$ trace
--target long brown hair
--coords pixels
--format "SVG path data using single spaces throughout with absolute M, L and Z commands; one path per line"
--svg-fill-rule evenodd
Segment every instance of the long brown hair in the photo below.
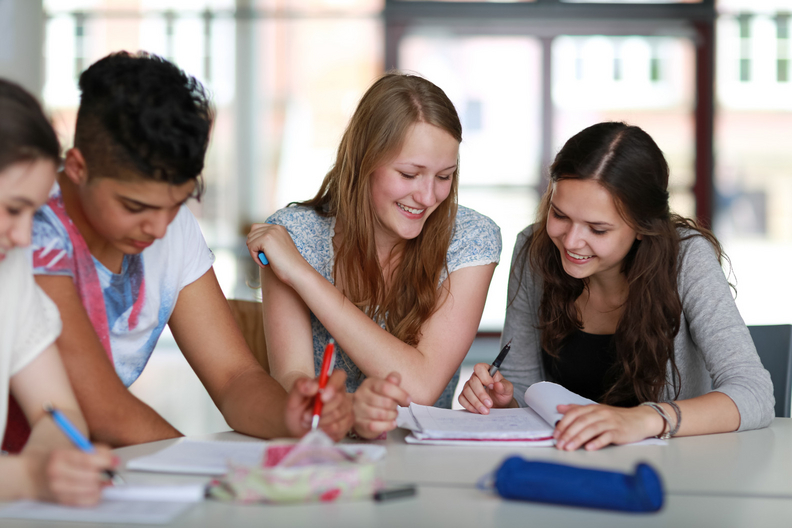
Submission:
M 424 78 L 392 71 L 376 81 L 363 96 L 342 137 L 334 166 L 327 174 L 316 196 L 300 205 L 311 207 L 321 215 L 340 217 L 340 245 L 336 249 L 334 272 L 337 281 L 341 277 L 345 294 L 352 302 L 376 321 L 384 322 L 389 333 L 414 346 L 420 339 L 420 327 L 434 313 L 440 293 L 438 286 L 453 232 L 457 208 L 458 168 L 453 172 L 450 194 L 427 219 L 421 232 L 415 239 L 407 240 L 399 256 L 400 260 L 388 288 L 377 254 L 373 230 L 377 221 L 371 199 L 371 177 L 374 171 L 398 154 L 410 127 L 417 123 L 426 123 L 444 130 L 458 141 L 462 139 L 461 126 L 455 107 L 441 89 Z
M 606 122 L 591 126 L 569 139 L 557 155 L 550 169 L 550 184 L 541 202 L 534 234 L 519 256 L 523 269 L 527 262 L 544 284 L 539 310 L 539 324 L 543 349 L 557 358 L 567 337 L 583 325 L 574 302 L 588 286 L 588 280 L 572 278 L 564 271 L 560 253 L 546 232 L 547 221 L 554 184 L 562 179 L 593 179 L 609 191 L 620 214 L 642 239 L 635 241 L 622 263 L 621 270 L 628 282 L 629 292 L 613 340 L 617 361 L 617 379 L 603 397 L 603 403 L 618 403 L 636 399 L 640 401 L 658 401 L 667 382 L 671 382 L 676 397 L 679 393 L 679 374 L 674 355 L 674 339 L 680 328 L 682 305 L 677 288 L 678 259 L 680 242 L 693 236 L 702 236 L 712 243 L 720 261 L 723 256 L 722 248 L 711 231 L 670 211 L 668 188 L 669 169 L 662 152 L 649 135 L 640 128 L 622 123 Z M 665 379 L 670 362 L 672 379 Z

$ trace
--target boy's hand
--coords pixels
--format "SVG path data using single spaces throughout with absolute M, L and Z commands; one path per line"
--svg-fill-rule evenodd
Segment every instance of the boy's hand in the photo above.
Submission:
M 319 396 L 323 402 L 322 411 L 319 424 L 321 429 L 336 442 L 345 436 L 353 424 L 352 401 L 352 396 L 346 392 L 345 384 L 346 380 L 346 372 L 337 369 L 330 377 L 325 388 Z M 289 394 L 286 407 L 286 424 L 291 434 L 296 437 L 301 437 L 310 430 L 314 404 L 314 397 L 319 393 L 319 383 L 314 379 L 305 377 L 296 380 Z

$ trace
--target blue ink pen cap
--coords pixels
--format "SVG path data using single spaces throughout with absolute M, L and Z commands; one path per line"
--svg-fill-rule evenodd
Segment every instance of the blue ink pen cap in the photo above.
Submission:
M 258 254 L 259 261 L 264 265 L 268 265 L 268 260 L 265 255 L 263 251 L 259 251 Z

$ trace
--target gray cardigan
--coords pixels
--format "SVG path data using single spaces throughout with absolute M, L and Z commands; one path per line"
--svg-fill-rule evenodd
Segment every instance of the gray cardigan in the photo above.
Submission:
M 700 235 L 681 242 L 679 259 L 678 288 L 683 307 L 679 332 L 674 339 L 675 357 L 681 378 L 680 400 L 692 398 L 714 390 L 726 394 L 735 402 L 741 418 L 739 431 L 767 427 L 774 417 L 774 403 L 773 388 L 769 373 L 762 366 L 749 332 L 738 311 L 729 286 L 710 243 Z M 530 226 L 518 235 L 514 250 L 508 290 L 508 305 L 501 343 L 512 341 L 512 348 L 501 368 L 502 375 L 514 384 L 515 398 L 522 407 L 525 389 L 533 383 L 548 379 L 541 360 L 540 333 L 537 329 L 541 288 L 528 265 L 524 266 L 521 279 L 515 275 L 515 262 L 534 227 Z M 674 398 L 670 365 L 663 399 L 667 401 Z

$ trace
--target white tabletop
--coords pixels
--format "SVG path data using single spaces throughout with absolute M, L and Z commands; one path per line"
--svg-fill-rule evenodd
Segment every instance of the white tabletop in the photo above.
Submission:
M 188 527 L 306 526 L 326 528 L 367 526 L 396 527 L 510 527 L 527 526 L 623 527 L 644 526 L 789 526 L 792 519 L 792 419 L 776 419 L 770 428 L 758 431 L 672 439 L 667 446 L 628 446 L 607 448 L 598 452 L 560 452 L 552 448 L 443 447 L 407 445 L 403 442 L 405 431 L 394 431 L 385 442 L 389 453 L 382 465 L 382 475 L 388 483 L 409 482 L 418 484 L 418 496 L 382 503 L 363 501 L 329 504 L 239 506 L 212 501 L 197 504 L 174 522 L 171 526 Z M 657 514 L 630 514 L 502 500 L 493 493 L 476 489 L 475 482 L 511 454 L 610 470 L 631 471 L 638 461 L 648 461 L 661 472 L 667 493 L 665 507 Z M 146 483 L 187 482 L 203 478 L 121 471 L 130 482 Z M 115 450 L 123 463 L 134 457 L 154 452 L 174 442 L 169 440 Z M 2 520 L 3 528 L 75 526 L 69 523 Z M 200 438 L 246 441 L 254 440 L 229 431 Z

